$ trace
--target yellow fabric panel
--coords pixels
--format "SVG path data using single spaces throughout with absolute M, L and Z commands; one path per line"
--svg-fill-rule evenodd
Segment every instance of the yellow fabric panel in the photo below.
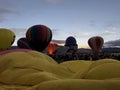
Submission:
M 31 51 L 33 52 L 28 52 L 28 55 L 29 53 L 32 57 L 37 58 L 41 58 L 50 62 L 50 63 L 59 64 L 57 62 L 47 55 L 36 51 Z
M 105 79 L 116 78 L 120 77 L 120 62 L 114 62 L 112 63 L 107 63 L 99 65 L 89 70 L 85 76 L 83 77 L 86 79 L 97 79 L 97 80 L 101 79 L 101 80 Z
M 107 79 L 107 76 L 106 77 L 105 72 L 107 74 L 108 72 L 113 72 L 111 71 L 110 71 L 109 67 L 110 69 L 111 65 L 110 66 L 106 66 L 106 64 L 111 63 L 111 64 L 114 63 L 118 62 L 116 63 L 120 62 L 118 60 L 110 59 L 99 59 L 101 60 L 93 61 L 88 61 L 91 63 L 89 67 L 85 69 L 82 70 L 84 71 L 78 71 L 74 76 L 74 78 L 78 78 L 79 79 L 84 78 L 91 79 L 89 78 L 98 79 L 103 79 L 102 76 Z M 108 68 L 105 68 L 101 66 L 103 68 L 98 67 L 101 65 L 103 65 L 103 64 Z M 109 69 L 109 71 L 107 70 L 108 71 L 103 71 L 106 70 L 106 69 Z M 120 73 L 118 70 L 116 73 Z M 111 77 L 115 75 L 113 73 Z M 102 74 L 97 74 L 97 73 L 101 73 Z M 118 68 L 117 66 L 116 68 Z M 113 66 L 114 68 L 114 65 Z
M 30 88 L 27 90 L 120 90 L 120 81 L 118 80 L 95 80 L 81 79 L 70 79 L 66 80 L 55 80 L 41 83 Z
M 0 90 L 120 90 L 120 61 L 119 61 L 112 59 L 103 59 L 95 61 L 76 60 L 72 61 L 68 61 L 58 64 L 55 60 L 48 56 L 42 53 L 35 51 L 25 52 L 21 52 L 17 51 L 19 52 L 13 52 L 1 55 L 0 58 Z
M 112 59 L 101 59 L 99 60 L 98 60 L 92 63 L 90 67 L 90 69 L 102 64 L 106 63 L 110 63 L 119 62 L 118 60 Z
M 30 87 L 32 86 L 26 86 L 14 85 L 8 85 L 0 84 L 0 90 L 26 90 Z
M 75 74 L 71 77 L 77 79 L 77 78 L 81 79 L 79 78 L 83 78 L 83 77 L 87 72 L 89 69 L 91 65 L 94 61 L 90 61 L 80 60 L 75 60 L 71 61 L 67 61 L 59 64 L 66 67 Z
M 79 71 L 79 72 L 83 72 L 85 70 L 90 67 L 90 66 L 93 62 L 94 61 L 90 61 L 80 60 L 75 60 L 71 61 L 67 61 L 59 64 L 62 65 L 70 69 L 71 71 L 75 73 Z
M 50 61 L 46 60 L 46 54 L 44 57 L 44 54 L 40 53 L 39 55 L 42 57 L 33 57 L 34 55 L 35 53 L 33 52 L 34 54 L 32 55 L 31 56 L 32 52 L 31 51 L 31 54 L 24 52 L 11 52 L 13 53 L 9 53 L 1 56 L 0 59 L 0 82 L 8 84 L 17 84 L 24 85 L 22 84 L 27 85 L 33 85 L 39 82 L 54 79 L 52 80 L 59 78 L 69 78 L 72 74 L 73 73 L 69 71 L 66 67 L 60 66 L 59 65 L 55 63 L 51 63 Z M 32 81 L 30 80 L 33 79 Z

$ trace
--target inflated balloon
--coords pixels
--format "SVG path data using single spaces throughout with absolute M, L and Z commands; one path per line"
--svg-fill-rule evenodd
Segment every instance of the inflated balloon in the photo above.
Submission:
M 65 45 L 67 47 L 69 47 L 69 49 L 74 50 L 76 51 L 78 48 L 78 46 L 76 40 L 73 36 L 69 36 L 66 40 Z
M 30 49 L 32 49 L 31 46 L 30 42 L 24 37 L 23 37 L 19 39 L 18 38 L 17 44 L 19 48 Z
M 76 42 L 76 39 L 72 36 L 70 36 L 66 39 L 65 46 L 78 46 Z
M 34 50 L 26 49 L 11 49 L 9 50 L 5 50 L 0 52 L 0 55 L 2 55 L 14 52 L 29 52 Z
M 103 45 L 104 41 L 105 40 L 101 37 L 99 36 L 95 36 L 88 39 L 88 44 L 93 51 L 94 53 L 98 53 L 101 49 Z
M 44 25 L 35 25 L 31 27 L 27 30 L 26 35 L 27 40 L 30 42 L 34 50 L 41 51 L 43 51 L 47 46 L 51 40 L 52 38 L 52 33 L 51 29 Z
M 49 54 L 53 54 L 57 51 L 58 47 L 59 46 L 55 43 L 49 43 L 47 47 L 47 50 Z
M 15 33 L 9 29 L 1 28 L 0 29 L 0 51 L 6 50 L 11 47 L 11 46 L 14 42 L 15 38 Z

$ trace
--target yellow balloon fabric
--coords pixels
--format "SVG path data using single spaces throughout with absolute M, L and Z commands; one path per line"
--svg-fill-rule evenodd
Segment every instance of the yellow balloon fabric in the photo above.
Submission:
M 104 60 L 99 60 L 93 63 L 93 66 L 92 64 L 90 69 L 84 77 L 86 79 L 95 79 L 100 80 L 107 79 L 118 78 L 120 75 L 120 61 L 109 59 L 102 59 Z
M 40 52 L 35 51 L 26 49 L 18 49 L 11 51 L 7 50 L 2 52 L 2 54 L 0 51 L 0 90 L 120 90 L 120 61 L 112 59 L 103 59 L 95 61 L 76 60 L 72 61 L 67 61 L 62 63 L 58 63 L 53 59 L 47 55 Z
M 9 47 L 10 49 L 10 46 L 14 43 L 15 37 L 15 33 L 9 29 L 1 28 L 0 29 L 0 51 L 7 50 Z

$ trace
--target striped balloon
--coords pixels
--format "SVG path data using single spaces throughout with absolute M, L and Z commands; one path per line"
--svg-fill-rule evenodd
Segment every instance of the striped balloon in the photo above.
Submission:
M 31 44 L 34 50 L 41 51 L 43 51 L 47 46 L 51 40 L 52 38 L 52 31 L 50 30 L 51 29 L 44 25 L 35 25 L 31 27 L 27 30 L 26 34 L 26 38 Z
M 27 39 L 25 37 L 21 37 L 23 38 L 18 39 L 17 44 L 19 48 L 30 49 L 31 49 L 31 46 Z
M 104 41 L 105 40 L 101 37 L 99 36 L 95 36 L 90 38 L 89 37 L 88 44 L 93 51 L 94 53 L 98 53 L 101 49 L 103 45 Z

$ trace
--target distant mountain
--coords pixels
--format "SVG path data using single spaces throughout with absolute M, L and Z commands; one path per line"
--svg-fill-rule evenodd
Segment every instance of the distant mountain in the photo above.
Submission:
M 109 41 L 104 43 L 104 47 L 119 47 L 120 49 L 120 39 L 116 40 Z
M 104 52 L 111 52 L 109 53 L 113 52 L 120 53 L 120 48 L 114 47 L 109 47 L 107 48 L 103 48 L 101 49 L 103 53 Z M 92 51 L 92 49 L 81 48 L 77 50 L 81 53 L 91 53 Z
M 84 48 L 80 48 L 79 47 L 78 52 L 83 53 L 91 53 L 93 51 L 90 49 Z
M 108 47 L 110 48 L 102 48 L 102 51 L 105 52 L 115 52 L 120 53 L 120 48 L 112 47 Z

